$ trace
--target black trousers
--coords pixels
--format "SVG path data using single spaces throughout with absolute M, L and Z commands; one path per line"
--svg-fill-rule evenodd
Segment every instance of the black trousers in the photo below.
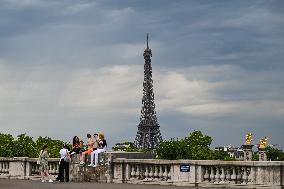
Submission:
M 68 182 L 69 182 L 69 163 L 64 161 L 64 159 L 61 159 L 59 167 L 59 174 L 57 180 L 62 181 L 60 182 L 64 182 L 64 178 L 65 178 L 65 181 Z

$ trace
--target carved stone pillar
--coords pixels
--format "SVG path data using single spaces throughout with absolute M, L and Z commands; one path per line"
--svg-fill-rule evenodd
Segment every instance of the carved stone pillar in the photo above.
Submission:
M 244 152 L 244 161 L 252 161 L 252 149 L 253 145 L 242 145 L 242 148 Z
M 267 157 L 266 150 L 265 148 L 258 148 L 259 152 L 259 161 L 267 161 Z

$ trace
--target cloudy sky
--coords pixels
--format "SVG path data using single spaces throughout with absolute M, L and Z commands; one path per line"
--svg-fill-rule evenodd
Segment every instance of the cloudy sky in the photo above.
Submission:
M 268 135 L 270 143 L 284 147 L 284 1 L 260 0 L 213 1 L 181 0 L 177 1 L 157 0 L 152 1 L 114 0 L 97 1 L 93 0 L 0 0 L 0 132 L 16 135 L 24 133 L 34 137 L 45 136 L 70 141 L 73 136 L 85 137 L 85 133 L 104 132 L 110 145 L 118 142 L 135 140 L 141 106 L 145 41 L 146 33 L 150 33 L 150 47 L 153 53 L 152 61 L 155 99 L 158 119 L 164 139 L 183 137 L 194 130 L 199 130 L 214 138 L 212 146 L 232 144 L 242 145 L 246 132 L 254 133 L 253 143 L 257 144 L 260 137 Z

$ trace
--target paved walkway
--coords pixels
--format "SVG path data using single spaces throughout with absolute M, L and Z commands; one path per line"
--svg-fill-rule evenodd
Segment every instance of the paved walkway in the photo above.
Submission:
M 196 187 L 185 187 L 169 186 L 151 185 L 119 184 L 96 183 L 85 182 L 83 183 L 62 183 L 58 182 L 50 183 L 41 183 L 40 181 L 26 180 L 18 180 L 0 179 L 0 189 L 93 189 L 91 188 L 98 189 L 153 189 L 174 189 L 172 188 L 179 189 L 204 189 L 206 188 Z

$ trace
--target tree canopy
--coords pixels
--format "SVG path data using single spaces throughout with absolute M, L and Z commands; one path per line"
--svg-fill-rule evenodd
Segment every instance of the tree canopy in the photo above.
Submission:
M 35 158 L 39 156 L 39 153 L 43 146 L 43 145 L 47 145 L 48 147 L 49 156 L 52 158 L 56 158 L 59 157 L 59 151 L 62 147 L 64 143 L 63 141 L 57 140 L 52 139 L 48 137 L 41 137 L 41 136 L 36 140 L 35 141 L 32 137 L 25 135 L 27 134 L 19 134 L 15 140 L 12 135 L 0 133 L 0 157 L 28 157 Z
M 162 159 L 167 159 L 172 160 L 181 159 L 204 160 L 213 159 L 228 160 L 232 160 L 227 153 L 216 151 L 210 150 L 210 146 L 213 140 L 210 136 L 204 135 L 203 135 L 201 131 L 193 131 L 193 132 L 188 135 L 190 136 L 180 139 L 175 139 L 177 140 L 172 139 L 168 141 L 164 141 L 158 146 L 156 150 L 157 154 L 157 158 Z

